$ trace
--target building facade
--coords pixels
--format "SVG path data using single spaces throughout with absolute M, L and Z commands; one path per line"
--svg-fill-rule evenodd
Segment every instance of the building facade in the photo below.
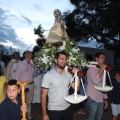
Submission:
M 114 64 L 114 51 L 106 50 L 94 48 L 83 47 L 79 46 L 80 48 L 80 50 L 84 51 L 86 55 L 87 59 L 87 60 L 91 61 L 95 61 L 95 54 L 98 52 L 102 52 L 106 54 L 106 64 L 109 65 L 113 66 Z

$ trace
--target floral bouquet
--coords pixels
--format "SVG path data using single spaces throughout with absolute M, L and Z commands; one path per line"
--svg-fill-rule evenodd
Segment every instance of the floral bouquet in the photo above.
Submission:
M 54 57 L 55 53 L 60 51 L 64 51 L 69 55 L 67 63 L 67 66 L 72 67 L 76 67 L 81 68 L 83 64 L 84 67 L 84 64 L 87 64 L 87 59 L 86 61 L 85 53 L 82 51 L 81 51 L 79 47 L 75 46 L 75 44 L 71 41 L 70 40 L 70 39 L 65 40 L 67 41 L 63 41 L 61 46 L 57 47 L 52 44 L 45 44 L 41 50 L 40 48 L 40 51 L 35 54 L 35 58 L 34 60 L 35 64 L 43 70 L 47 69 L 47 70 L 54 66 Z

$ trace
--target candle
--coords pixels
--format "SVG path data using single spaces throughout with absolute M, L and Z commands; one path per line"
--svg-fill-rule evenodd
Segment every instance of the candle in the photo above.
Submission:
M 103 75 L 103 89 L 105 87 L 106 83 L 106 70 L 104 70 Z

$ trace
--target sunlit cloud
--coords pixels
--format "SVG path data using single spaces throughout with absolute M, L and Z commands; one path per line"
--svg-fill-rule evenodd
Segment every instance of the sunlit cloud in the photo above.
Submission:
M 11 0 L 2 0 L 4 1 L 0 1 L 0 43 L 1 43 L 6 46 L 12 46 L 12 47 L 20 49 L 21 53 L 22 52 L 26 49 L 28 49 L 32 50 L 32 49 L 36 43 L 37 35 L 34 34 L 34 28 L 37 28 L 41 23 L 41 25 L 45 31 L 44 35 L 47 36 L 49 31 L 53 25 L 54 23 L 54 18 L 53 11 L 56 9 L 60 9 L 62 13 L 68 10 L 73 10 L 74 8 L 74 7 L 70 2 L 69 0 L 65 0 L 63 1 L 59 0 L 55 0 L 47 1 L 47 3 L 46 5 L 46 1 L 42 1 L 38 2 L 38 0 L 25 0 L 27 1 L 21 0 L 19 2 L 16 0 L 9 1 Z

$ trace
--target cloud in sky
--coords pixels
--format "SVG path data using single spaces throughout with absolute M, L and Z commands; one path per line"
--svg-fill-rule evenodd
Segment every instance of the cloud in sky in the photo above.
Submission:
M 12 46 L 13 48 L 17 48 L 19 51 L 21 48 L 21 46 L 26 47 L 26 44 L 24 43 L 20 40 L 19 40 L 14 28 L 12 28 L 9 24 L 8 26 L 5 22 L 8 17 L 10 17 L 5 13 L 8 11 L 5 11 L 0 8 L 0 43 L 8 47 L 8 46 Z
M 30 0 L 21 0 L 19 1 L 15 0 L 9 1 L 11 0 L 2 0 L 4 1 L 0 1 L 0 43 L 4 44 L 4 45 L 8 46 L 12 45 L 15 48 L 17 48 L 22 52 L 27 49 L 33 50 L 32 49 L 33 47 L 36 43 L 35 39 L 37 39 L 37 37 L 38 36 L 34 35 L 34 28 L 37 28 L 39 24 L 41 24 L 43 28 L 43 29 L 48 30 L 51 28 L 54 22 L 54 18 L 53 11 L 56 9 L 60 9 L 62 13 L 68 10 L 73 10 L 74 8 L 74 6 L 68 1 L 70 0 L 50 0 L 46 1 Z
M 32 23 L 32 21 L 26 17 L 22 15 L 21 16 L 24 20 L 25 18 L 25 20 L 28 24 L 29 25 L 33 24 Z
M 54 17 L 53 12 L 55 9 L 59 9 L 62 13 L 68 11 L 66 10 L 71 10 L 71 12 L 74 8 L 74 7 L 70 2 L 69 0 L 43 0 L 45 1 L 41 0 L 11 0 L 13 1 L 7 0 L 1 0 L 0 3 L 0 43 L 1 43 L 7 46 L 11 46 L 18 49 L 22 52 L 27 49 L 32 50 L 33 47 L 36 43 L 37 35 L 34 35 L 34 28 L 36 28 L 41 24 L 43 29 L 46 30 L 50 30 L 54 23 Z M 86 45 L 87 44 L 79 44 L 82 46 L 95 46 L 95 42 L 94 41 L 90 43 Z M 48 31 L 46 31 L 45 34 L 46 36 L 48 33 Z

